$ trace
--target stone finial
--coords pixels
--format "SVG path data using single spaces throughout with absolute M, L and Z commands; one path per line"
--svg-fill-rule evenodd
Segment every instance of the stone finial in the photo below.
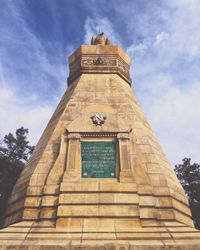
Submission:
M 98 36 L 93 36 L 91 40 L 91 45 L 110 45 L 110 40 L 106 37 L 105 37 L 103 32 L 97 35 Z

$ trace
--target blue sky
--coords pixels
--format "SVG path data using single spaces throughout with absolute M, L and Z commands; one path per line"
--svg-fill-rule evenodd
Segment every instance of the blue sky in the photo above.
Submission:
M 113 44 L 119 44 L 132 57 L 132 68 L 131 73 L 133 84 L 133 88 L 146 115 L 165 152 L 172 164 L 180 163 L 183 157 L 190 157 L 193 161 L 200 162 L 200 134 L 199 130 L 200 116 L 200 0 L 150 0 L 49 0 L 0 0 L 0 119 L 0 133 L 2 138 L 8 132 L 13 132 L 22 125 L 29 128 L 30 133 L 29 138 L 32 144 L 36 143 L 52 114 L 67 86 L 66 80 L 68 73 L 67 56 L 82 44 L 90 43 L 90 38 L 101 30 L 110 38 Z

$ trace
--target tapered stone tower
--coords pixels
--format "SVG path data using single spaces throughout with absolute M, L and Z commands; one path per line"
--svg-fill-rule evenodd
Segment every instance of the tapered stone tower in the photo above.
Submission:
M 190 211 L 185 194 L 174 172 L 162 151 L 132 91 L 129 72 L 130 64 L 130 58 L 121 48 L 115 45 L 110 45 L 110 41 L 101 34 L 92 38 L 91 45 L 83 45 L 72 54 L 69 58 L 70 73 L 68 79 L 68 88 L 58 106 L 39 141 L 26 167 L 22 173 L 14 188 L 7 207 L 4 223 L 5 228 L 0 231 L 0 250 L 12 245 L 16 249 L 33 249 L 40 249 L 51 249 L 62 249 L 72 249 L 78 247 L 101 249 L 136 249 L 136 245 L 148 249 L 151 244 L 152 248 L 158 249 L 168 245 L 178 246 L 182 249 L 200 249 L 200 232 L 194 229 Z

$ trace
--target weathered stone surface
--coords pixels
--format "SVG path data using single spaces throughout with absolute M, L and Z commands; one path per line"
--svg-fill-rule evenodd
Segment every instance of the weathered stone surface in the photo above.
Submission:
M 130 249 L 200 249 L 200 232 L 194 229 L 190 211 L 184 191 L 158 143 L 137 101 L 131 88 L 127 70 L 130 65 L 130 58 L 118 46 L 102 45 L 80 46 L 75 53 L 70 56 L 70 85 L 57 108 L 36 147 L 31 158 L 15 186 L 9 201 L 5 217 L 4 229 L 0 230 L 0 249 Z M 82 178 L 82 165 L 81 142 L 115 142 L 116 148 L 116 176 L 109 178 Z M 91 119 L 96 113 L 105 118 L 101 125 Z M 112 156 L 104 152 L 104 158 Z

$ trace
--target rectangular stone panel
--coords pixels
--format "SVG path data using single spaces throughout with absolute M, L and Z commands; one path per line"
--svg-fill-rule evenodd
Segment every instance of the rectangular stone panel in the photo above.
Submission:
M 115 222 L 115 227 L 116 231 L 121 232 L 129 232 L 135 230 L 139 228 L 141 228 L 141 223 L 139 219 L 133 219 L 127 218 L 129 219 L 116 219 Z
M 82 168 L 82 177 L 85 178 L 115 178 L 116 176 L 116 142 L 106 142 L 100 141 L 102 142 L 81 142 L 81 146 Z
M 56 218 L 56 212 L 55 208 L 47 207 L 45 207 L 41 209 L 40 212 L 40 218 L 43 219 L 52 219 Z
M 56 223 L 56 227 L 61 228 L 62 228 L 68 232 L 82 232 L 83 224 L 83 219 L 71 218 L 60 218 L 62 219 L 58 219 Z
M 117 192 L 136 193 L 137 191 L 137 185 L 134 183 L 100 183 L 100 192 Z
M 84 221 L 83 232 L 95 232 L 93 233 L 100 232 L 115 232 L 114 221 L 114 219 L 102 218 L 85 218 Z
M 58 207 L 58 210 L 57 215 L 61 217 L 68 216 L 66 217 L 72 216 L 70 217 L 83 216 L 98 216 L 98 206 L 81 206 L 83 205 L 77 206 L 66 206 L 62 205 Z
M 156 239 L 169 239 L 171 238 L 169 233 L 158 233 L 160 232 L 146 233 L 141 232 L 137 233 L 137 232 L 132 233 L 125 232 L 121 233 L 117 233 L 116 236 L 117 234 L 117 239 L 126 240 L 131 239 L 135 240 L 133 239 L 153 239 L 151 240 Z
M 107 205 L 102 205 L 100 206 L 99 207 L 99 216 L 119 217 L 138 217 L 139 215 L 138 207 L 133 205 L 113 205 L 105 206 Z
M 42 206 L 53 206 L 57 204 L 57 202 L 58 198 L 55 196 L 43 196 L 42 199 Z
M 76 203 L 74 204 L 78 203 L 76 204 L 84 203 L 85 201 L 85 195 L 82 193 L 73 193 L 71 194 L 60 194 L 59 199 L 59 204 L 73 204 Z
M 90 216 L 111 217 L 138 217 L 139 215 L 138 207 L 133 205 L 86 205 L 88 206 L 82 205 L 77 206 L 75 205 L 69 205 L 71 206 L 63 205 L 59 205 L 57 215 L 60 217 L 86 217 Z
M 28 209 L 24 209 L 23 214 L 23 219 L 28 220 L 34 220 L 38 219 L 39 213 L 40 212 L 39 209 L 30 209 L 26 208 Z
M 60 190 L 62 192 L 88 192 L 86 191 L 94 192 L 99 191 L 99 184 L 98 182 L 94 182 L 96 183 L 89 181 L 91 182 L 85 183 L 61 183 Z

